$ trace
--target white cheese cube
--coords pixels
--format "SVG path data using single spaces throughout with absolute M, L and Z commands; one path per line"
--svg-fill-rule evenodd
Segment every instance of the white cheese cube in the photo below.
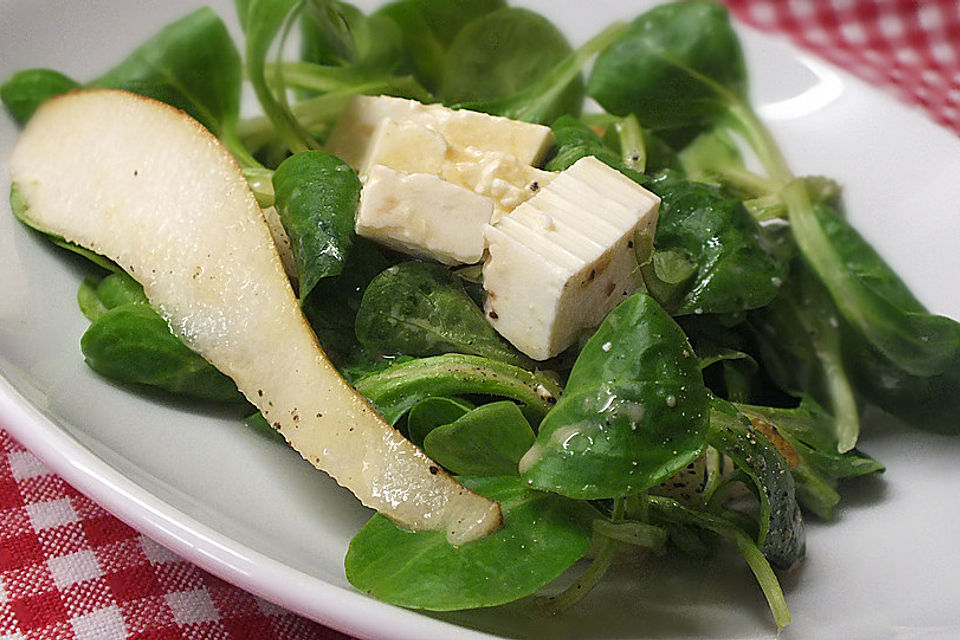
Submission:
M 520 161 L 509 153 L 497 151 L 485 151 L 476 147 L 462 147 L 450 144 L 446 153 L 446 160 L 442 165 L 440 175 L 449 182 L 463 186 L 492 200 L 494 205 L 493 222 L 497 221 L 518 206 L 532 197 L 555 177 L 555 173 L 542 170 Z
M 481 260 L 484 249 L 484 229 L 492 215 L 493 205 L 489 200 L 467 189 L 446 182 L 435 175 L 423 173 L 405 173 L 380 165 L 374 165 L 366 175 L 356 220 L 356 233 L 404 253 L 434 260 L 448 265 L 477 263 Z
M 610 310 L 636 290 L 640 283 L 633 238 L 640 232 L 652 233 L 655 228 L 659 206 L 658 197 L 593 157 L 585 157 L 560 174 L 548 185 L 497 223 L 486 226 L 487 256 L 483 269 L 486 316 L 493 327 L 522 352 L 538 361 L 555 356 L 575 342 L 582 331 L 599 325 Z
M 367 155 L 374 131 L 383 120 L 388 119 L 401 123 L 410 122 L 432 129 L 444 137 L 448 144 L 464 147 L 473 147 L 485 151 L 499 151 L 511 154 L 521 163 L 537 164 L 553 142 L 553 136 L 549 127 L 466 110 L 454 110 L 436 104 L 426 105 L 413 100 L 384 96 L 357 96 L 348 104 L 328 140 L 327 149 L 358 170 Z
M 374 165 L 382 165 L 398 171 L 410 173 L 426 173 L 436 175 L 441 173 L 447 154 L 448 145 L 443 136 L 434 130 L 412 122 L 401 122 L 385 118 L 376 128 L 371 137 L 367 152 L 357 169 L 360 175 L 365 176 Z
M 481 259 L 484 239 L 481 233 L 468 237 L 481 210 L 488 213 L 484 223 L 496 220 L 532 196 L 556 175 L 520 162 L 509 153 L 488 151 L 451 145 L 436 131 L 415 122 L 384 119 L 374 128 L 366 154 L 361 163 L 360 175 L 367 186 L 361 194 L 360 216 L 356 226 L 357 233 L 388 244 L 401 251 L 451 264 L 464 262 L 466 255 L 475 263 Z M 418 228 L 403 232 L 396 224 L 400 218 L 420 226 L 429 221 L 434 231 L 428 235 Z M 424 194 L 428 191 L 445 194 L 436 201 L 446 209 L 436 212 L 426 212 L 433 204 Z M 468 190 L 488 200 L 491 206 L 481 208 L 477 200 L 457 191 Z M 447 231 L 439 235 L 435 231 L 441 220 Z M 397 175 L 384 172 L 384 168 L 406 175 L 402 181 Z M 389 181 L 394 192 L 386 194 L 385 181 Z M 432 242 L 431 246 L 417 245 L 418 239 Z M 386 211 L 391 205 L 399 210 L 392 213 Z M 455 245 L 445 245 L 443 239 L 450 239 Z M 370 175 L 377 172 L 377 177 L 371 181 Z

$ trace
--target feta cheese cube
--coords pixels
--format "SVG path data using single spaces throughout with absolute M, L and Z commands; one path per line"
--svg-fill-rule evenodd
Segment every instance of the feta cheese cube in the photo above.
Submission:
M 482 209 L 493 213 L 483 222 L 495 221 L 530 197 L 555 175 L 520 162 L 509 153 L 448 144 L 444 137 L 435 130 L 416 122 L 383 119 L 373 131 L 364 157 L 360 162 L 360 175 L 365 184 L 372 173 L 377 172 L 379 181 L 361 194 L 362 221 L 358 219 L 356 229 L 357 233 L 415 255 L 450 264 L 456 255 L 473 257 L 473 263 L 480 260 L 483 248 L 482 233 L 471 238 L 465 238 L 479 212 L 477 199 L 456 193 L 456 189 L 468 190 L 489 200 L 492 206 Z M 402 217 L 414 226 L 430 223 L 432 245 L 428 247 L 415 245 L 419 231 L 403 229 L 395 223 Z M 426 211 L 430 204 L 422 199 L 426 185 L 446 195 L 440 200 L 447 209 L 440 214 Z M 397 176 L 380 171 L 378 166 L 409 175 L 436 176 L 447 184 L 438 186 L 436 179 L 424 178 L 399 180 Z M 384 192 L 384 179 L 389 179 L 395 191 L 390 199 L 376 196 Z M 387 202 L 402 209 L 393 213 L 387 212 Z M 378 215 L 391 221 L 373 224 Z M 455 245 L 443 246 L 444 239 L 455 240 Z M 366 203 L 365 198 L 378 198 L 376 202 Z M 453 205 L 467 207 L 462 213 Z M 462 250 L 469 240 L 470 251 Z M 417 216 L 428 216 L 429 220 L 419 220 Z
M 493 327 L 523 353 L 538 361 L 553 357 L 574 343 L 582 331 L 599 325 L 608 312 L 638 288 L 640 281 L 634 249 L 634 237 L 641 232 L 652 233 L 655 228 L 660 201 L 657 196 L 593 157 L 585 157 L 557 176 L 535 195 L 498 221 L 486 227 L 487 256 L 483 268 L 486 316 Z
M 484 229 L 491 217 L 493 209 L 491 201 L 467 189 L 449 183 L 435 175 L 423 173 L 404 173 L 382 165 L 374 165 L 366 176 L 362 191 L 356 221 L 356 233 L 406 254 L 435 260 L 447 265 L 476 263 L 481 260 L 484 249 Z
M 430 128 L 438 133 L 450 144 L 462 147 L 473 147 L 485 151 L 499 151 L 511 154 L 521 163 L 537 164 L 553 142 L 553 134 L 549 127 L 466 110 L 453 110 L 437 104 L 427 105 L 413 100 L 384 96 L 358 96 L 349 103 L 327 141 L 327 149 L 358 170 L 367 154 L 375 130 L 385 118 L 401 123 L 408 122 Z

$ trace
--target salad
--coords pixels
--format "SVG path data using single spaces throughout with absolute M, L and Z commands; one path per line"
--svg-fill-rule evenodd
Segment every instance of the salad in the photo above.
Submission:
M 839 214 L 839 186 L 824 178 L 795 178 L 744 98 L 746 78 L 737 40 L 721 7 L 705 2 L 665 5 L 622 25 L 613 25 L 575 52 L 543 17 L 492 2 L 468 2 L 451 16 L 446 3 L 400 1 L 368 16 L 340 3 L 238 2 L 246 33 L 246 71 L 263 107 L 264 118 L 239 121 L 240 58 L 219 18 L 204 9 L 168 27 L 115 68 L 83 86 L 131 90 L 168 102 L 195 117 L 234 154 L 264 207 L 274 206 L 293 251 L 290 267 L 304 312 L 338 371 L 408 438 L 475 492 L 499 501 L 505 526 L 482 539 L 454 547 L 440 532 L 411 532 L 378 515 L 355 538 L 347 557 L 347 577 L 360 589 L 403 606 L 441 610 L 497 605 L 534 593 L 586 556 L 591 560 L 578 580 L 549 603 L 559 609 L 584 596 L 623 552 L 708 554 L 725 540 L 740 550 L 763 589 L 778 627 L 790 621 L 773 568 L 788 570 L 804 555 L 803 512 L 828 518 L 839 499 L 838 480 L 882 470 L 881 464 L 855 448 L 863 405 L 873 404 L 917 427 L 951 432 L 957 324 L 926 313 L 902 283 Z M 360 197 L 357 180 L 329 189 L 310 187 L 334 160 L 318 154 L 357 93 L 433 101 L 551 127 L 554 142 L 541 169 L 559 173 L 592 156 L 660 198 L 656 234 L 634 242 L 639 286 L 595 328 L 585 331 L 556 357 L 535 361 L 499 337 L 483 314 L 483 273 L 471 265 L 448 267 L 414 259 L 355 236 L 353 220 Z M 234 383 L 175 338 L 163 317 L 151 309 L 139 284 L 111 262 L 63 237 L 50 238 L 107 269 L 84 282 L 78 299 L 93 324 L 81 343 L 87 362 L 102 375 L 220 402 L 244 403 Z M 41 102 L 82 85 L 52 70 L 28 70 L 11 77 L 0 90 L 7 109 L 25 124 Z M 269 53 L 295 27 L 301 30 L 303 62 L 277 62 Z M 15 188 L 12 208 L 30 225 L 30 203 Z M 582 115 L 583 95 L 591 95 L 606 111 Z M 757 155 L 759 170 L 743 161 L 744 146 Z M 247 423 L 274 433 L 257 412 Z

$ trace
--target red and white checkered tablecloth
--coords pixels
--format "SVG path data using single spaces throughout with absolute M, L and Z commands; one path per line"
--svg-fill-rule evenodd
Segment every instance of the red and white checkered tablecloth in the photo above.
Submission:
M 306 620 L 228 584 L 177 557 L 113 517 L 63 481 L 4 431 L 0 431 L 0 640 L 175 640 L 257 639 L 336 640 L 348 637 Z M 960 2 L 953 0 L 724 0 L 738 19 L 766 31 L 783 34 L 800 46 L 926 110 L 932 119 L 960 134 Z

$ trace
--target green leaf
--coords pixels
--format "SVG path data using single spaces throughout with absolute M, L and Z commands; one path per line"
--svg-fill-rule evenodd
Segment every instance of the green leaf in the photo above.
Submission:
M 334 0 L 307 0 L 304 4 L 304 11 L 301 17 L 301 58 L 306 61 L 327 65 L 336 64 L 353 63 L 357 61 L 358 55 L 352 32 L 365 17 L 357 8 Z
M 654 242 L 655 250 L 653 262 L 642 270 L 652 293 L 659 293 L 658 300 L 674 315 L 709 313 L 733 313 L 766 305 L 774 298 L 786 274 L 783 265 L 765 250 L 761 243 L 757 224 L 739 201 L 726 197 L 716 187 L 685 181 L 667 173 L 647 186 L 662 198 Z M 688 263 L 696 266 L 696 276 L 687 277 L 685 268 Z
M 118 272 L 107 276 L 98 283 L 96 289 L 96 294 L 100 301 L 109 309 L 125 304 L 139 304 L 150 305 L 141 285 L 125 272 Z
M 225 25 L 210 8 L 201 8 L 164 28 L 115 67 L 92 82 L 87 86 L 126 90 L 159 100 L 187 112 L 221 140 L 242 163 L 248 165 L 256 164 L 238 141 L 236 130 L 239 111 L 242 77 L 242 66 L 240 56 Z
M 14 74 L 0 85 L 0 99 L 9 112 L 21 125 L 26 124 L 38 107 L 52 97 L 63 94 L 80 87 L 79 83 L 68 77 L 54 70 L 46 69 L 26 69 Z
M 552 377 L 539 372 L 535 373 L 501 362 L 473 355 L 447 354 L 402 362 L 385 370 L 356 381 L 355 388 L 372 402 L 382 416 L 390 423 L 395 423 L 413 406 L 426 397 L 477 394 L 510 398 L 521 403 L 524 414 L 532 423 L 537 423 L 557 401 L 562 390 Z
M 794 237 L 806 262 L 829 293 L 841 319 L 843 359 L 857 390 L 864 398 L 909 423 L 919 427 L 949 433 L 960 433 L 960 423 L 956 419 L 960 389 L 960 324 L 946 317 L 929 314 L 877 253 L 841 216 L 834 203 L 818 195 L 809 181 L 797 180 L 782 191 Z
M 351 542 L 345 561 L 346 576 L 354 587 L 386 602 L 406 607 L 441 611 L 495 606 L 532 594 L 560 575 L 588 551 L 591 539 L 591 522 L 597 513 L 585 504 L 528 489 L 519 478 L 492 477 L 488 478 L 460 478 L 465 486 L 499 502 L 504 518 L 504 526 L 497 532 L 460 547 L 449 545 L 443 531 L 411 532 L 400 528 L 381 515 L 374 516 Z
M 795 239 L 806 260 L 829 292 L 843 317 L 875 349 L 907 374 L 922 376 L 941 374 L 960 357 L 960 324 L 946 317 L 929 314 L 910 293 L 899 278 L 873 249 L 826 201 L 812 201 L 807 185 L 801 180 L 791 184 L 783 193 Z
M 885 466 L 856 449 L 843 453 L 838 452 L 837 441 L 833 424 L 834 418 L 809 396 L 804 396 L 799 406 L 794 408 L 769 407 L 737 404 L 738 409 L 751 418 L 759 418 L 771 424 L 796 450 L 801 459 L 818 473 L 832 479 L 848 478 L 883 471 Z
M 608 111 L 617 115 L 635 114 L 642 126 L 654 129 L 664 129 L 703 124 L 714 120 L 725 112 L 732 99 L 737 99 L 745 95 L 746 73 L 738 39 L 730 25 L 726 9 L 720 4 L 706 0 L 662 4 L 639 16 L 622 36 L 598 56 L 588 82 L 588 93 Z
M 78 290 L 78 303 L 82 312 L 92 322 L 96 320 L 108 310 L 124 304 L 138 304 L 149 305 L 141 285 L 126 273 L 121 271 L 99 279 L 90 277 L 86 278 Z
M 469 23 L 461 29 L 448 49 L 439 94 L 444 103 L 453 104 L 495 100 L 519 93 L 541 78 L 545 72 L 564 60 L 573 51 L 566 39 L 549 20 L 529 10 L 510 7 L 491 12 Z M 565 113 L 579 113 L 584 91 L 583 80 L 576 75 L 556 99 L 555 112 L 544 116 L 548 122 Z
M 539 77 L 517 92 L 503 97 L 465 102 L 455 106 L 534 123 L 549 124 L 565 113 L 575 115 L 580 111 L 580 103 L 572 107 L 567 104 L 571 102 L 569 95 L 572 85 L 580 95 L 580 71 L 597 53 L 605 48 L 626 29 L 626 25 L 615 22 L 575 51 L 569 54 L 548 70 L 543 70 Z
M 291 245 L 297 264 L 300 300 L 305 300 L 320 280 L 341 274 L 354 242 L 354 221 L 360 197 L 361 183 L 351 167 L 332 154 L 316 151 L 295 154 L 283 162 L 274 173 L 275 206 L 283 226 L 290 238 Z
M 78 305 L 81 311 L 88 320 L 94 321 L 104 314 L 108 309 L 101 301 L 96 293 L 96 279 L 88 277 L 84 279 L 78 291 L 77 298 Z
M 230 378 L 226 377 L 200 356 L 186 347 L 170 330 L 165 320 L 146 304 L 126 303 L 109 310 L 92 323 L 81 339 L 81 350 L 88 365 L 102 375 L 121 382 L 154 386 L 172 393 L 208 400 L 223 402 L 242 402 L 243 398 Z
M 843 453 L 838 452 L 835 419 L 806 394 L 797 408 L 779 408 L 738 404 L 737 408 L 751 419 L 755 426 L 759 422 L 787 442 L 795 453 L 797 466 L 793 471 L 797 499 L 800 504 L 822 518 L 829 519 L 833 517 L 833 509 L 841 498 L 836 489 L 839 479 L 885 471 L 882 464 L 856 449 L 852 449 Z
M 580 159 L 587 156 L 593 156 L 615 169 L 622 170 L 622 159 L 619 153 L 605 144 L 603 140 L 591 128 L 572 116 L 564 115 L 557 119 L 551 126 L 554 135 L 555 145 L 555 152 L 545 166 L 547 171 L 564 171 Z M 624 173 L 636 181 L 643 183 L 648 181 L 637 172 Z
M 737 467 L 750 478 L 760 504 L 760 528 L 757 542 L 767 559 L 777 568 L 791 568 L 805 554 L 805 531 L 800 509 L 796 501 L 794 480 L 786 460 L 774 445 L 762 434 L 754 429 L 749 419 L 741 413 L 730 403 L 714 398 L 712 402 L 710 422 L 709 443 L 719 451 L 733 460 Z
M 503 0 L 400 0 L 387 4 L 379 9 L 373 17 L 388 17 L 399 27 L 402 37 L 402 49 L 409 55 L 417 77 L 424 86 L 434 91 L 440 86 L 447 49 L 464 26 L 486 14 L 506 6 Z
M 350 359 L 355 355 L 362 355 L 364 360 L 379 360 L 378 354 L 368 352 L 357 340 L 354 327 L 357 313 L 361 304 L 363 292 L 373 278 L 390 264 L 375 245 L 364 238 L 356 237 L 340 274 L 320 279 L 313 288 L 312 292 L 302 303 L 302 309 L 326 352 L 340 368 L 344 359 Z
M 708 422 L 707 397 L 698 362 L 681 328 L 648 296 L 636 293 L 612 311 L 583 348 L 570 374 L 562 399 L 543 421 L 535 444 L 521 462 L 522 476 L 534 487 L 581 499 L 609 498 L 640 493 L 645 488 L 659 484 L 694 460 L 705 445 Z
M 472 404 L 460 399 L 441 397 L 426 397 L 415 404 L 409 411 L 407 418 L 407 432 L 410 440 L 422 448 L 425 436 L 438 427 L 452 423 L 466 414 L 474 408 Z
M 432 429 L 424 438 L 424 453 L 456 475 L 476 476 L 518 475 L 518 461 L 534 442 L 535 434 L 516 404 L 509 401 L 501 401 L 480 406 L 449 424 Z
M 486 320 L 483 313 L 466 292 L 460 280 L 442 265 L 411 261 L 392 266 L 374 278 L 366 289 L 356 319 L 356 334 L 361 343 L 373 350 L 388 354 L 398 353 L 416 356 L 429 356 L 452 352 L 477 355 L 521 366 L 530 366 L 530 361 L 504 342 Z

